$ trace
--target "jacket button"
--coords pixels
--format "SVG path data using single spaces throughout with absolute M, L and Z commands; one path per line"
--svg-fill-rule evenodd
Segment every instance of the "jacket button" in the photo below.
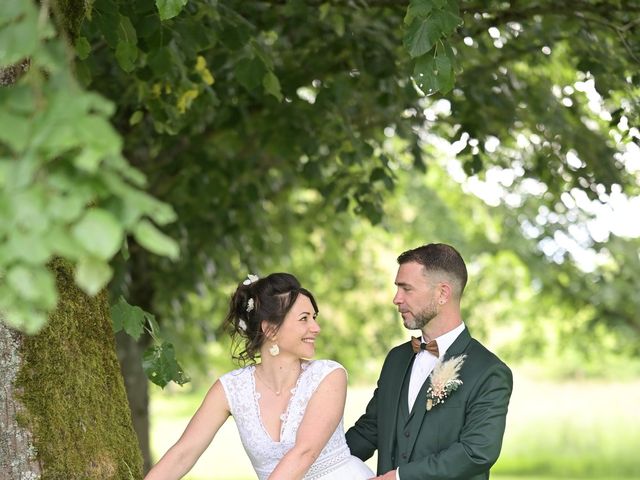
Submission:
M 410 437 L 410 432 L 406 431 L 407 432 L 404 432 L 405 437 L 408 437 L 406 438 Z
M 407 456 L 404 452 L 401 456 L 403 460 L 406 460 L 407 458 Z

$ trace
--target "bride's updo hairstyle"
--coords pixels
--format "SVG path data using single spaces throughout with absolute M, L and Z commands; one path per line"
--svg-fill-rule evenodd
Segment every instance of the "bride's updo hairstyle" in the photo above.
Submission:
M 301 287 L 300 283 L 295 276 L 287 273 L 273 273 L 261 279 L 249 274 L 248 279 L 240 283 L 231 298 L 229 310 L 224 322 L 225 328 L 229 330 L 233 343 L 232 358 L 242 365 L 255 362 L 260 355 L 260 349 L 267 338 L 262 331 L 261 322 L 265 319 L 272 327 L 274 332 L 278 331 L 291 308 L 300 294 L 304 295 L 309 298 L 317 315 L 318 309 L 315 299 L 309 291 Z

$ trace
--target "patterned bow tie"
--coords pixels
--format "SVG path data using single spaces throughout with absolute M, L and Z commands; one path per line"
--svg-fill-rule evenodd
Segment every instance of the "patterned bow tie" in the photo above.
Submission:
M 425 350 L 430 353 L 436 357 L 439 357 L 439 351 L 437 343 L 435 340 L 433 340 L 427 343 L 421 342 L 421 339 L 418 337 L 412 337 L 411 342 L 414 353 L 418 353 L 422 350 Z

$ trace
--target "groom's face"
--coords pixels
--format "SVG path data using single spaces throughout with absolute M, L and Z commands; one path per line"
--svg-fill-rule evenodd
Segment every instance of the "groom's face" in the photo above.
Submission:
M 404 326 L 408 329 L 421 329 L 438 314 L 438 304 L 436 298 L 436 287 L 434 282 L 430 281 L 423 266 L 415 262 L 409 262 L 400 265 L 398 271 L 395 282 L 397 289 L 393 302 L 397 307 L 403 319 Z

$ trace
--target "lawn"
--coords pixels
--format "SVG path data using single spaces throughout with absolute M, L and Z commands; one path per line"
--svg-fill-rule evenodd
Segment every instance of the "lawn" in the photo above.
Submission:
M 623 480 L 640 479 L 640 381 L 620 383 L 602 382 L 565 382 L 535 381 L 516 371 L 514 375 L 514 387 L 502 455 L 492 471 L 491 478 L 497 480 L 581 480 Z M 255 476 L 241 444 L 231 419 L 223 427 L 208 449 L 185 479 L 190 480 L 255 480 Z M 156 392 L 152 396 L 151 410 L 152 426 L 152 451 L 157 458 L 177 439 L 204 395 L 204 390 L 192 393 Z M 364 409 L 374 387 L 350 387 L 345 414 L 345 425 L 350 426 Z M 375 460 L 366 462 L 375 470 Z

